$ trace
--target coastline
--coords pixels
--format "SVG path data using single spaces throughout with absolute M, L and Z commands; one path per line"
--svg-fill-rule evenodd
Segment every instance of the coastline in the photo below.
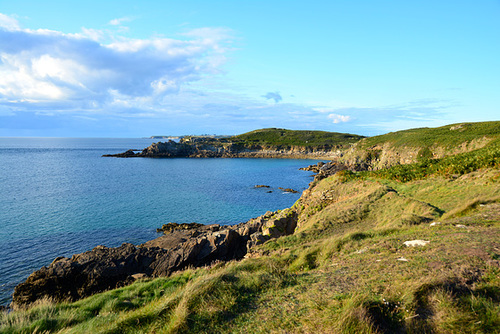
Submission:
M 311 180 L 310 174 L 298 171 L 299 167 L 310 165 L 317 161 L 274 159 L 178 159 L 144 159 L 140 161 L 126 161 L 122 159 L 105 159 L 100 156 L 111 151 L 123 151 L 129 147 L 139 148 L 148 146 L 151 142 L 143 145 L 130 141 L 90 140 L 50 141 L 38 150 L 29 149 L 16 151 L 12 159 L 6 161 L 18 167 L 5 175 L 19 191 L 3 197 L 5 221 L 16 222 L 10 213 L 25 212 L 19 221 L 26 230 L 18 228 L 14 232 L 12 225 L 3 230 L 3 234 L 14 233 L 10 239 L 4 239 L 4 260 L 1 268 L 8 275 L 2 277 L 2 306 L 11 302 L 13 289 L 19 283 L 24 282 L 29 275 L 43 266 L 49 265 L 58 255 L 69 257 L 92 249 L 98 245 L 117 247 L 125 242 L 137 245 L 158 237 L 153 230 L 168 221 L 226 225 L 244 222 L 269 210 L 273 211 L 289 207 L 301 194 L 283 194 L 279 187 L 296 189 L 302 192 Z M 45 184 L 30 177 L 18 179 L 17 175 L 31 175 L 33 162 L 25 166 L 21 164 L 28 153 L 36 157 L 37 166 L 44 171 L 45 179 L 55 181 L 57 192 L 41 189 L 36 203 L 15 201 L 30 184 L 29 179 L 38 184 Z M 58 165 L 64 156 L 66 169 L 59 168 L 49 171 L 45 166 Z M 260 183 L 271 185 L 269 190 L 254 190 L 253 186 Z M 37 213 L 28 211 L 28 205 L 41 205 Z M 85 230 L 96 231 L 95 237 L 85 237 Z M 85 189 L 92 189 L 92 193 L 81 199 Z M 172 195 L 179 183 L 182 187 L 179 193 Z M 60 226 L 60 232 L 49 230 L 53 226 Z M 64 207 L 72 207 L 71 212 L 63 211 Z M 48 211 L 58 209 L 57 215 Z M 217 205 L 211 204 L 214 195 Z M 67 196 L 59 197 L 63 190 Z M 44 228 L 45 234 L 38 233 Z M 94 146 L 98 149 L 87 149 Z M 25 170 L 29 173 L 20 173 Z M 270 189 L 273 193 L 267 194 Z M 143 226 L 142 230 L 136 227 Z
M 167 142 L 160 142 L 154 143 L 142 150 L 138 150 L 130 149 L 124 152 L 115 154 L 106 154 L 102 157 L 108 157 L 131 158 L 137 157 L 148 158 L 246 158 L 299 159 L 332 160 L 341 157 L 343 151 L 339 146 L 324 145 L 311 147 L 305 146 L 281 146 L 243 145 L 231 143 L 205 144 L 207 143 L 179 143 L 171 140 Z
M 252 251 L 253 247 L 262 244 L 271 239 L 293 234 L 298 224 L 299 215 L 295 206 L 273 212 L 269 211 L 263 215 L 235 225 L 222 225 L 216 224 L 202 225 L 194 223 L 190 224 L 168 223 L 156 231 L 165 231 L 163 235 L 138 245 L 124 243 L 118 247 L 97 246 L 91 250 L 68 257 L 57 257 L 51 264 L 33 272 L 26 280 L 15 287 L 11 307 L 15 309 L 27 307 L 38 300 L 46 298 L 57 302 L 74 301 L 105 291 L 131 284 L 137 279 L 167 277 L 176 272 L 191 267 L 207 266 L 220 261 L 240 260 L 254 255 Z M 341 170 L 357 170 L 354 168 L 332 161 L 308 166 L 300 169 L 314 172 L 314 180 L 302 194 L 300 198 L 308 194 L 314 183 Z M 297 192 L 292 189 L 283 189 L 284 192 L 289 191 Z M 269 186 L 258 185 L 254 188 L 269 187 Z
M 252 247 L 261 244 L 270 239 L 292 234 L 297 224 L 297 214 L 289 208 L 281 211 L 270 212 L 246 222 L 228 226 L 222 226 L 217 224 L 198 226 L 188 229 L 176 229 L 159 237 L 136 246 L 127 242 L 118 247 L 98 246 L 89 251 L 74 255 L 70 258 L 58 257 L 50 264 L 32 273 L 26 280 L 15 287 L 11 307 L 13 309 L 25 308 L 40 299 L 48 299 L 59 302 L 66 301 L 75 301 L 91 295 L 133 283 L 136 279 L 163 277 L 168 276 L 177 271 L 192 267 L 210 266 L 213 262 L 236 260 L 252 256 Z

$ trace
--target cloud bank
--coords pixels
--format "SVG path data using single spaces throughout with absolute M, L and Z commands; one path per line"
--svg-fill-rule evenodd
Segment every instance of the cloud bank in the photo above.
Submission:
M 187 34 L 185 39 L 158 38 L 144 39 L 129 39 L 118 36 L 108 36 L 103 31 L 84 29 L 78 34 L 66 34 L 59 31 L 22 29 L 14 18 L 0 14 L 0 109 L 35 110 L 39 112 L 46 109 L 55 112 L 91 110 L 129 111 L 136 109 L 154 109 L 161 110 L 162 103 L 166 96 L 177 93 L 181 87 L 199 80 L 205 76 L 220 72 L 230 41 L 230 33 L 227 29 L 213 28 L 206 28 Z M 110 24 L 118 24 L 126 20 L 122 18 L 110 21 Z M 100 40 L 111 37 L 111 42 L 104 43 Z
M 159 37 L 140 39 L 125 38 L 118 33 L 123 30 L 122 24 L 131 20 L 128 16 L 110 20 L 107 26 L 116 31 L 83 28 L 79 33 L 72 34 L 43 29 L 32 30 L 22 28 L 17 20 L 0 13 L 0 136 L 147 136 L 153 134 L 215 133 L 234 134 L 266 127 L 279 127 L 295 129 L 311 129 L 358 133 L 372 135 L 392 130 L 432 124 L 438 125 L 450 101 L 427 99 L 407 102 L 400 105 L 363 107 L 353 106 L 336 107 L 319 103 L 284 103 L 281 92 L 262 88 L 267 93 L 263 95 L 245 87 L 243 81 L 232 85 L 220 79 L 228 56 L 233 47 L 233 31 L 223 28 L 198 28 L 185 33 L 176 39 Z M 292 96 L 301 92 L 286 92 L 286 96 Z

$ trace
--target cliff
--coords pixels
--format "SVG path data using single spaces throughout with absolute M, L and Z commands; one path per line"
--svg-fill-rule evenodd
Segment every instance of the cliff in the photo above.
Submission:
M 364 163 L 371 169 L 381 169 L 401 164 L 409 164 L 428 159 L 438 159 L 448 156 L 476 150 L 497 142 L 500 138 L 500 121 L 491 122 L 465 123 L 453 124 L 436 128 L 423 128 L 400 131 L 362 139 L 343 152 L 342 156 L 338 161 L 348 165 Z

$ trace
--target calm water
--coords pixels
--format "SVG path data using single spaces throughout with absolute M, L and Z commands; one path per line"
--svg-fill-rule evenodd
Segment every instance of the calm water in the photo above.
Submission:
M 194 159 L 102 158 L 101 154 L 122 152 L 130 148 L 141 149 L 158 140 L 144 139 L 0 138 L 0 304 L 8 304 L 15 285 L 22 281 L 33 271 L 50 263 L 56 256 L 68 256 L 88 250 L 100 244 L 112 247 L 128 242 L 138 244 L 157 237 L 156 228 L 167 222 L 191 222 L 229 224 L 239 223 L 267 212 L 290 207 L 312 180 L 309 173 L 297 169 L 316 162 L 311 160 L 259 159 Z M 277 187 L 299 189 L 299 194 L 282 193 Z M 271 194 L 266 188 L 254 189 L 255 184 L 266 184 L 274 188 Z

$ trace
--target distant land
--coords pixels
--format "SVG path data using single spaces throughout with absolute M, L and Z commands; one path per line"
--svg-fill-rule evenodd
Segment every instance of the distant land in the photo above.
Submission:
M 189 135 L 173 136 L 165 135 L 162 135 L 158 136 L 151 136 L 147 138 L 150 139 L 159 139 L 176 140 L 184 138 L 223 138 L 230 137 L 232 136 L 224 135 Z
M 338 157 L 339 153 L 364 137 L 364 136 L 342 133 L 321 131 L 299 130 L 292 130 L 276 128 L 266 128 L 234 136 L 203 135 L 199 136 L 182 136 L 175 140 L 168 138 L 168 142 L 158 142 L 139 152 L 131 150 L 122 153 L 104 155 L 110 157 L 164 157 L 219 157 L 230 158 L 247 157 L 270 158 L 297 158 L 330 159 Z

